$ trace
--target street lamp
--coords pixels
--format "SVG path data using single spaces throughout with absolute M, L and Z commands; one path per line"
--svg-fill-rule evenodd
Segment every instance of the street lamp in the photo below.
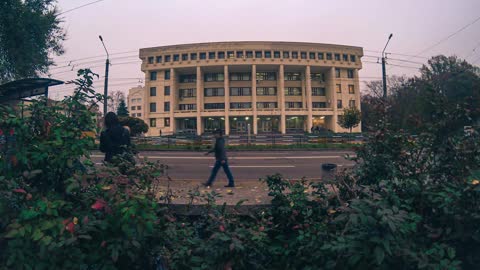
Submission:
M 101 35 L 99 35 L 99 38 L 102 43 L 103 46 L 107 55 L 105 70 L 105 74 L 104 91 L 104 117 L 107 113 L 107 109 L 108 93 L 108 83 L 109 65 L 109 54 L 105 45 L 103 39 Z
M 386 99 L 387 95 L 387 91 L 386 76 L 386 72 L 385 63 L 386 65 L 385 58 L 385 50 L 391 38 L 392 38 L 393 34 L 390 34 L 388 38 L 387 42 L 382 52 L 382 69 L 383 87 L 383 98 Z

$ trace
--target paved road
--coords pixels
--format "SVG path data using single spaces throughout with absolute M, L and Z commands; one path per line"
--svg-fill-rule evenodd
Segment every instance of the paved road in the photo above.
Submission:
M 353 162 L 345 159 L 344 156 L 348 154 L 352 155 L 352 152 L 344 151 L 259 151 L 252 152 L 229 152 L 228 154 L 230 167 L 236 180 L 256 180 L 269 174 L 280 173 L 288 178 L 295 179 L 299 179 L 304 176 L 310 179 L 320 179 L 322 175 L 321 163 L 335 163 L 339 165 L 339 169 L 347 168 L 352 166 Z M 169 166 L 169 174 L 173 180 L 188 180 L 205 181 L 208 177 L 214 162 L 213 155 L 205 156 L 200 152 L 174 152 L 160 151 L 158 152 L 140 152 L 140 158 L 145 157 L 150 160 L 159 161 Z M 93 153 L 92 158 L 97 164 L 101 164 L 102 157 L 101 153 Z M 227 181 L 224 173 L 221 169 L 216 180 Z

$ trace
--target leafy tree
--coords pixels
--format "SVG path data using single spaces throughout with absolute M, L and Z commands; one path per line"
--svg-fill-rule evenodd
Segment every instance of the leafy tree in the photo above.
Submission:
M 130 133 L 132 136 L 136 136 L 142 133 L 146 133 L 148 130 L 148 125 L 142 120 L 138 118 L 132 117 L 126 116 L 128 117 L 120 117 L 119 120 L 121 125 L 124 126 L 128 126 L 130 129 Z
M 119 91 L 113 91 L 108 94 L 108 102 L 107 100 L 108 111 L 115 112 L 117 112 L 119 106 L 121 101 L 124 100 L 126 100 L 125 94 L 123 92 Z
M 52 54 L 60 55 L 64 53 L 62 42 L 67 37 L 60 25 L 62 21 L 59 17 L 59 12 L 55 5 L 56 0 L 5 0 L 0 2 L 0 82 L 29 77 L 36 77 L 42 73 L 46 73 L 48 69 L 53 63 L 49 56 Z
M 119 105 L 117 109 L 117 115 L 120 117 L 125 117 L 129 116 L 129 112 L 125 102 L 125 100 L 121 99 Z
M 349 108 L 345 108 L 342 116 L 339 116 L 338 124 L 343 128 L 350 130 L 350 134 L 352 132 L 352 128 L 357 127 L 360 122 L 361 118 L 361 114 L 359 110 L 355 107 L 351 107 Z

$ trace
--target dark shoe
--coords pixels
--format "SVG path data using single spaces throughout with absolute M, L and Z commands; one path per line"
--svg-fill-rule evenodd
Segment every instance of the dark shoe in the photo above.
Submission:
M 234 185 L 225 185 L 224 187 L 228 188 L 229 187 L 234 188 L 236 186 Z
M 201 184 L 203 186 L 207 188 L 210 188 L 211 184 L 207 183 L 209 182 L 205 182 Z

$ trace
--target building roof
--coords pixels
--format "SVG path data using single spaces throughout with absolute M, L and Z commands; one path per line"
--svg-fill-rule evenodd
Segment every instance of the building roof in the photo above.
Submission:
M 17 100 L 21 99 L 40 95 L 44 95 L 48 92 L 48 88 L 51 86 L 60 85 L 64 83 L 63 81 L 47 78 L 30 78 L 26 79 L 22 79 L 6 83 L 0 86 L 0 101 Z

